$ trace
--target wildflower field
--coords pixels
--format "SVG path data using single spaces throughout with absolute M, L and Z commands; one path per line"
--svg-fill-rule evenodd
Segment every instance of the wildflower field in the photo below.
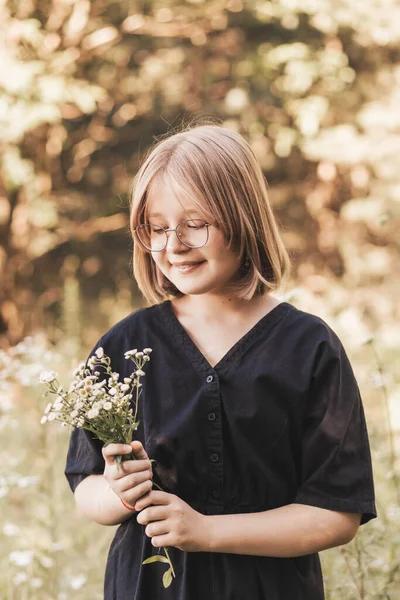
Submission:
M 83 348 L 73 340 L 50 344 L 44 333 L 37 333 L 0 355 L 0 425 L 2 441 L 0 467 L 0 599 L 5 600 L 101 600 L 105 564 L 108 548 L 116 529 L 92 523 L 79 513 L 63 473 L 70 430 L 57 423 L 39 424 L 48 401 L 43 397 L 44 386 L 38 382 L 42 369 L 53 369 L 60 373 L 60 382 L 67 385 L 78 362 L 85 359 L 91 348 Z M 355 312 L 344 308 L 335 318 L 327 309 L 328 303 L 298 289 L 289 300 L 299 307 L 314 312 L 329 322 L 342 339 L 353 365 L 363 397 L 371 441 L 379 517 L 361 528 L 355 539 L 348 545 L 321 553 L 327 600 L 400 599 L 400 521 L 399 482 L 395 467 L 398 438 L 395 431 L 399 424 L 399 415 L 396 409 L 399 387 L 392 336 L 383 328 L 374 338 L 368 337 Z

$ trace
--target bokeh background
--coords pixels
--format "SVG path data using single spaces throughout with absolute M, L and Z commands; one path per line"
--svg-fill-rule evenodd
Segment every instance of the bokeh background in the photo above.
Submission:
M 56 369 L 64 383 L 104 331 L 143 303 L 131 274 L 132 243 L 128 225 L 129 186 L 144 152 L 156 139 L 189 123 L 210 118 L 243 134 L 252 146 L 268 180 L 271 200 L 293 260 L 293 277 L 279 294 L 298 307 L 324 318 L 341 337 L 354 367 L 364 401 L 372 447 L 379 518 L 362 528 L 352 544 L 322 553 L 327 600 L 400 599 L 400 491 L 398 469 L 400 418 L 399 342 L 400 338 L 399 227 L 400 199 L 400 5 L 397 0 L 150 0 L 23 0 L 0 0 L 0 428 L 0 598 L 7 600 L 101 600 L 106 553 L 116 528 L 92 524 L 78 513 L 63 473 L 69 433 L 54 424 L 38 425 L 46 403 L 37 377 L 42 369 Z

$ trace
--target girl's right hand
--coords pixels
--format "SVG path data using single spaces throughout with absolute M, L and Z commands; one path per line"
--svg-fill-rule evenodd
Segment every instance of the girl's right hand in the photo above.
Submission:
M 105 460 L 105 464 L 104 475 L 114 493 L 128 505 L 134 507 L 137 500 L 152 489 L 152 467 L 151 462 L 141 442 L 134 440 L 131 445 L 123 444 L 110 444 L 106 447 L 102 447 L 102 453 Z M 128 454 L 133 450 L 137 460 L 133 460 L 121 461 L 119 466 L 115 461 L 115 456 L 123 454 Z

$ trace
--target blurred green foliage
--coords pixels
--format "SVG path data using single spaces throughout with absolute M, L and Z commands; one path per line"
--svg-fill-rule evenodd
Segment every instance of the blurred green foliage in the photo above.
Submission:
M 0 1 L 0 71 L 1 183 L 0 188 L 0 330 L 3 346 L 14 343 L 34 327 L 49 326 L 55 338 L 63 333 L 57 325 L 70 260 L 77 261 L 75 272 L 88 311 L 81 319 L 93 314 L 97 299 L 123 292 L 125 305 L 139 300 L 130 272 L 131 248 L 128 226 L 128 188 L 142 155 L 155 138 L 191 120 L 212 117 L 244 134 L 254 148 L 269 182 L 271 200 L 283 226 L 285 241 L 293 256 L 297 281 L 316 292 L 326 293 L 326 280 L 338 278 L 349 288 L 358 287 L 358 304 L 372 324 L 380 320 L 375 299 L 382 295 L 382 284 L 389 286 L 387 297 L 393 297 L 389 274 L 399 268 L 397 224 L 400 190 L 397 175 L 400 165 L 400 45 L 400 7 L 397 1 L 309 0 L 199 0 L 181 1 L 27 0 L 23 2 Z M 98 314 L 100 326 L 109 321 L 106 314 Z

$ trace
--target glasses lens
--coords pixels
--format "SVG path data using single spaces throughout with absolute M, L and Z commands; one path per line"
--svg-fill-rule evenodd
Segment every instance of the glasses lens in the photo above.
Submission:
M 145 247 L 151 251 L 160 251 L 166 246 L 167 242 L 167 235 L 165 231 L 160 227 L 156 225 L 149 224 L 145 224 L 139 226 L 136 230 L 137 235 L 140 241 Z
M 176 231 L 179 239 L 186 245 L 194 248 L 203 246 L 207 243 L 208 237 L 208 228 L 205 221 L 200 219 L 194 219 L 192 220 L 187 220 L 179 224 Z

